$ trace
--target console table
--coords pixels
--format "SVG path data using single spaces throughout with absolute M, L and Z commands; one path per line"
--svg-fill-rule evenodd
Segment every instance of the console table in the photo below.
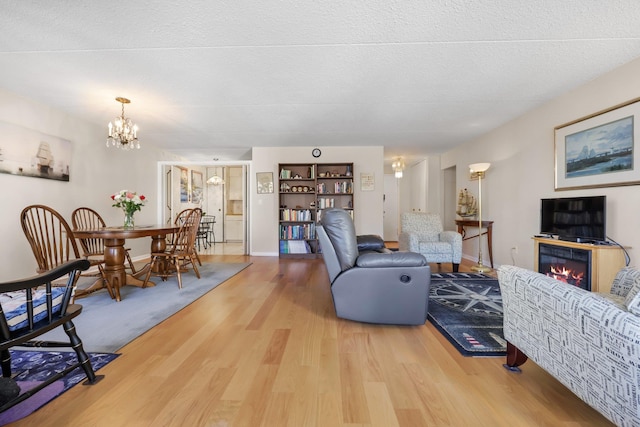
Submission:
M 492 229 L 493 221 L 482 221 L 482 228 L 478 230 L 478 234 L 472 236 L 466 237 L 465 227 L 478 228 L 479 224 L 479 220 L 456 220 L 455 222 L 458 228 L 458 232 L 462 235 L 463 240 L 466 240 L 474 238 L 479 237 L 486 234 L 487 236 L 489 257 L 491 266 L 492 269 L 494 266 L 493 262 L 492 249 Z M 482 229 L 487 229 L 483 233 Z

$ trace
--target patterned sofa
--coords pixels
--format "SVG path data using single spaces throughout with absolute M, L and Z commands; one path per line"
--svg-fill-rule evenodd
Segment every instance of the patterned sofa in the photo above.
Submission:
M 532 271 L 504 265 L 497 269 L 504 309 L 504 335 L 508 343 L 506 368 L 514 370 L 529 358 L 556 378 L 578 396 L 618 426 L 640 426 L 640 271 L 628 267 L 621 270 L 614 280 L 610 294 L 600 294 L 586 291 Z

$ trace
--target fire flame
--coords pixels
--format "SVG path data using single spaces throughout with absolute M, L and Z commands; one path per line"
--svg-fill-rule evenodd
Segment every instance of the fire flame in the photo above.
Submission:
M 560 267 L 550 266 L 550 271 L 547 275 L 557 280 L 577 286 L 579 286 L 584 277 L 584 272 L 576 272 L 563 266 Z

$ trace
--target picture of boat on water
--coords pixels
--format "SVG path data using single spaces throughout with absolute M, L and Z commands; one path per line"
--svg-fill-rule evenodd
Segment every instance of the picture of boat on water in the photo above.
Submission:
M 566 177 L 570 178 L 633 170 L 634 166 L 633 161 L 634 137 L 633 139 L 634 124 L 633 115 L 618 120 L 565 136 L 566 164 Z
M 49 179 L 63 181 L 69 181 L 69 174 L 71 154 L 71 142 L 54 136 L 45 134 L 10 123 L 0 122 L 0 134 L 4 136 L 0 141 L 0 173 Z

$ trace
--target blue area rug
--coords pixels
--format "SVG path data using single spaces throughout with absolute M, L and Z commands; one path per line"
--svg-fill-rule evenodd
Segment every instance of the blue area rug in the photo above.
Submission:
M 76 353 L 72 352 L 58 351 L 54 352 L 48 351 L 32 351 L 10 350 L 12 373 L 22 392 L 26 391 L 36 386 L 54 374 L 62 371 L 77 362 Z M 0 425 L 5 425 L 25 417 L 77 384 L 86 380 L 86 376 L 81 368 L 76 368 L 64 377 L 48 386 L 24 401 L 0 414 Z M 89 353 L 90 359 L 95 372 L 119 356 L 118 354 L 100 353 Z
M 503 335 L 503 316 L 502 299 L 497 279 L 483 274 L 475 273 L 439 273 L 431 275 L 428 318 L 434 325 L 455 347 L 459 352 L 465 356 L 485 357 L 490 356 L 502 356 L 506 354 L 506 342 Z
M 250 263 L 204 263 L 199 269 L 201 276 L 199 280 L 192 271 L 182 274 L 183 288 L 179 289 L 175 275 L 164 281 L 152 276 L 157 286 L 145 288 L 125 286 L 121 289 L 122 301 L 118 302 L 111 299 L 105 289 L 99 291 L 77 300 L 77 303 L 83 306 L 83 311 L 74 321 L 78 334 L 82 339 L 85 349 L 90 352 L 114 353 L 136 338 L 201 297 L 250 265 Z M 60 341 L 67 338 L 61 327 L 40 337 L 44 340 Z

